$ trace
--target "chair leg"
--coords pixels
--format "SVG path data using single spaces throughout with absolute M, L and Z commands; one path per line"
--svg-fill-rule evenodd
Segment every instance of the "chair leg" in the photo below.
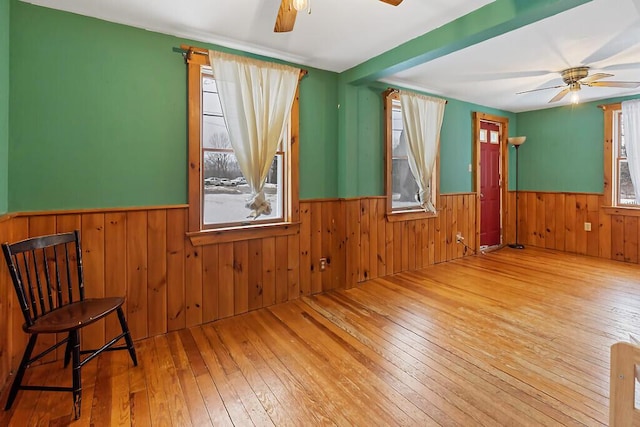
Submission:
M 80 347 L 80 337 L 78 329 L 70 332 L 71 347 L 73 371 L 73 392 L 74 418 L 77 419 L 80 417 L 81 409 L 81 397 L 82 393 L 81 382 Z
M 65 347 L 64 362 L 64 368 L 66 368 L 69 364 L 71 357 L 71 350 L 72 352 L 71 343 L 71 333 L 69 333 L 68 338 L 68 340 Z
M 21 384 L 33 350 L 36 343 L 37 338 L 37 334 L 31 334 L 27 346 L 25 350 L 19 367 L 16 373 L 5 407 L 5 410 L 9 410 L 11 407 L 14 401 Z
M 120 306 L 117 310 L 117 314 L 120 322 L 123 333 L 125 333 L 125 339 L 129 353 L 133 362 L 134 366 L 137 366 L 138 362 L 137 363 L 137 358 L 135 350 L 133 343 L 128 327 L 123 311 Z

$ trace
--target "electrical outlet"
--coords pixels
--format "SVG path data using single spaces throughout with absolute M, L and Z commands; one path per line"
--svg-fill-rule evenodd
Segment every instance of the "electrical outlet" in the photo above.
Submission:
M 462 236 L 461 232 L 458 232 L 456 236 L 456 242 L 458 243 L 462 243 L 464 241 L 464 237 Z
M 319 263 L 319 267 L 320 271 L 324 271 L 326 268 L 327 263 L 327 259 L 323 257 L 324 258 L 320 258 Z
M 584 230 L 587 231 L 591 231 L 591 223 L 589 222 L 585 222 L 584 225 Z

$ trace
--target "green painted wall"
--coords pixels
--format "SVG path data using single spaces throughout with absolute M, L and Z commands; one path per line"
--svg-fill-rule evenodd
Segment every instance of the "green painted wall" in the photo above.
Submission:
M 176 42 L 174 38 L 76 15 L 34 6 L 13 0 L 11 15 L 11 88 L 9 206 L 11 211 L 175 204 L 186 203 L 186 128 L 185 67 L 180 57 L 170 51 Z
M 607 100 L 522 113 L 517 114 L 519 135 L 527 135 L 527 139 L 520 149 L 520 163 L 519 190 L 571 192 L 603 193 L 603 157 L 604 115 L 598 105 L 616 102 L 639 97 L 635 96 Z M 512 165 L 510 178 L 512 189 L 515 184 L 514 162 Z
M 358 181 L 357 194 L 361 196 L 371 196 L 384 195 L 384 160 L 385 156 L 384 139 L 384 108 L 382 94 L 383 89 L 372 87 L 360 87 L 356 90 L 358 94 L 357 113 L 357 137 L 357 177 Z
M 0 58 L 7 58 L 0 67 L 0 92 L 8 93 L 0 107 L 0 151 L 0 212 L 37 210 L 173 204 L 186 203 L 186 67 L 172 48 L 183 43 L 198 43 L 32 5 L 15 0 L 0 0 L 1 9 L 0 20 Z M 379 83 L 361 86 L 344 84 L 336 73 L 310 69 L 300 88 L 300 199 L 383 195 L 384 153 L 382 91 L 387 86 Z M 467 167 L 473 162 L 472 115 L 474 111 L 509 117 L 511 135 L 522 134 L 529 138 L 521 150 L 520 188 L 525 190 L 602 192 L 602 114 L 596 103 L 516 114 L 450 99 L 445 111 L 441 140 L 441 193 L 472 192 L 473 178 Z M 515 184 L 514 153 L 511 148 L 511 187 Z
M 473 112 L 490 114 L 508 118 L 510 136 L 514 136 L 519 123 L 515 114 L 510 112 L 495 109 L 452 99 L 448 99 L 444 116 L 441 134 L 440 159 L 440 188 L 441 194 L 466 192 L 476 191 L 473 185 L 473 174 L 469 172 L 469 164 L 474 164 L 473 125 Z
M 8 165 L 9 127 L 9 69 L 9 58 L 10 52 L 9 48 L 10 22 L 10 0 L 0 0 L 0 214 L 8 212 Z
M 469 171 L 469 164 L 473 162 L 473 112 L 479 112 L 508 117 L 510 125 L 510 133 L 514 134 L 517 122 L 515 114 L 453 99 L 447 99 L 441 134 L 440 159 L 440 189 L 442 194 L 474 191 L 473 184 L 473 175 Z M 350 187 L 357 195 L 370 196 L 384 195 L 384 118 L 382 92 L 388 87 L 382 84 L 369 87 L 357 87 L 357 125 L 355 133 L 349 141 L 356 140 L 356 149 L 342 151 L 348 153 L 352 151 L 357 152 L 356 161 L 347 162 L 348 173 L 357 178 L 357 188 Z
M 171 49 L 189 41 L 68 13 L 39 7 L 13 0 L 11 4 L 10 98 L 9 209 L 13 211 L 176 204 L 186 203 L 187 174 L 186 159 L 186 68 L 180 56 Z M 301 86 L 301 198 L 335 197 L 337 190 L 336 154 L 337 126 L 337 74 L 310 69 Z
M 309 73 L 302 81 L 300 88 L 300 198 L 305 199 L 338 197 L 338 119 L 337 112 L 338 98 L 337 83 L 338 75 L 332 72 L 308 69 Z

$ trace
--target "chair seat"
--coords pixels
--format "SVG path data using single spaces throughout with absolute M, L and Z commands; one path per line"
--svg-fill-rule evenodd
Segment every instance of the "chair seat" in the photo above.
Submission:
M 87 299 L 66 305 L 52 311 L 36 319 L 33 325 L 29 327 L 23 326 L 24 332 L 33 333 L 52 333 L 67 332 L 85 326 L 98 320 L 120 307 L 124 302 L 124 297 L 106 297 L 108 298 Z

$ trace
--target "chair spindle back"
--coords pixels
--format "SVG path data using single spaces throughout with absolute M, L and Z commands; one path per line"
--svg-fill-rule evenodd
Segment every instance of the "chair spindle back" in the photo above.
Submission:
M 31 238 L 12 244 L 3 243 L 2 248 L 22 311 L 25 319 L 25 326 L 31 326 L 36 319 L 49 312 L 67 304 L 78 301 L 84 300 L 84 289 L 81 252 L 79 231 Z

